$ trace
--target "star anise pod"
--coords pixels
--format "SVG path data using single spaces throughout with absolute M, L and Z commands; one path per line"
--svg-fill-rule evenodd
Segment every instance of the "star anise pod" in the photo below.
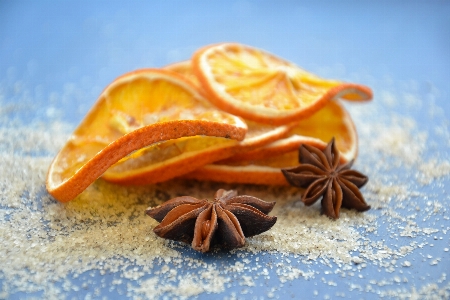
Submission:
M 315 147 L 307 145 L 302 145 L 299 150 L 299 160 L 301 164 L 296 167 L 282 169 L 283 174 L 289 183 L 294 186 L 306 189 L 302 196 L 302 200 L 307 206 L 312 205 L 321 197 L 322 213 L 333 219 L 339 218 L 339 213 L 341 207 L 363 211 L 370 209 L 359 189 L 367 183 L 368 177 L 357 171 L 350 169 L 353 163 L 353 160 L 345 164 L 340 164 L 340 155 L 333 138 L 323 151 Z
M 206 199 L 201 200 L 188 196 L 174 198 L 155 208 L 148 208 L 145 213 L 161 223 L 153 229 L 155 233 L 162 238 L 190 243 L 195 250 L 207 253 L 214 244 L 226 249 L 241 247 L 245 244 L 245 237 L 250 237 L 268 230 L 275 224 L 277 217 L 267 215 L 273 208 L 276 202 L 266 202 L 255 197 L 243 195 L 238 197 L 236 191 L 220 189 L 216 192 L 214 202 Z

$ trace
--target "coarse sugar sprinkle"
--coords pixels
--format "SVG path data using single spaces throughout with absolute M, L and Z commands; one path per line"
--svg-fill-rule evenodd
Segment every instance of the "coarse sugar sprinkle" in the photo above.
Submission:
M 315 288 L 312 296 L 341 296 L 356 290 L 379 296 L 407 298 L 426 295 L 431 298 L 450 298 L 450 285 L 445 272 L 441 272 L 436 280 L 418 286 L 407 270 L 424 264 L 444 270 L 449 266 L 448 242 L 450 234 L 448 210 L 450 198 L 444 191 L 450 172 L 448 124 L 440 123 L 429 128 L 420 127 L 414 117 L 395 113 L 395 108 L 402 105 L 410 106 L 411 110 L 423 100 L 410 93 L 398 94 L 382 90 L 371 104 L 348 106 L 359 133 L 360 155 L 354 167 L 369 176 L 370 181 L 362 191 L 372 209 L 364 213 L 343 209 L 340 218 L 334 221 L 320 215 L 319 203 L 308 208 L 299 202 L 300 191 L 290 187 L 266 187 L 177 180 L 144 187 L 122 187 L 98 180 L 75 200 L 66 204 L 56 202 L 45 190 L 45 176 L 52 159 L 68 137 L 73 126 L 54 116 L 43 122 L 26 123 L 13 117 L 16 107 L 4 101 L 9 95 L 1 88 L 0 130 L 0 166 L 2 170 L 0 208 L 0 279 L 2 283 L 0 298 L 6 298 L 21 292 L 32 293 L 40 298 L 62 299 L 82 290 L 85 298 L 96 298 L 108 295 L 120 295 L 146 299 L 164 296 L 179 298 L 224 292 L 231 287 L 238 287 L 223 297 L 230 299 L 252 295 L 252 289 L 262 281 L 269 282 L 264 288 L 266 297 L 273 297 L 289 282 L 317 282 L 330 288 L 328 295 Z M 252 195 L 267 201 L 278 201 L 271 215 L 278 215 L 278 221 L 271 230 L 247 240 L 245 247 L 228 252 L 217 251 L 206 255 L 195 253 L 184 244 L 167 241 L 157 237 L 152 230 L 158 223 L 144 214 L 146 208 L 180 195 L 190 195 L 198 198 L 211 197 L 218 188 L 237 189 L 240 194 Z M 383 270 L 384 278 L 369 279 L 365 269 Z M 430 106 L 426 114 L 438 120 L 442 113 L 439 107 Z M 340 277 L 351 278 L 350 282 L 339 282 Z M 431 251 L 447 243 L 443 251 Z M 330 289 L 342 285 L 346 287 L 338 290 Z M 417 252 L 423 260 L 417 261 Z M 430 151 L 437 153 L 430 157 Z

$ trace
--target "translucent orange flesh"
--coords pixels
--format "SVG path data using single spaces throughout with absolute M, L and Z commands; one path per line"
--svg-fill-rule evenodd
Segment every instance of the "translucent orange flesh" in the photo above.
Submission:
M 214 80 L 223 86 L 225 91 L 236 99 L 243 102 L 258 106 L 282 110 L 290 110 L 309 105 L 321 97 L 331 88 L 339 85 L 341 82 L 321 79 L 272 56 L 263 53 L 255 49 L 239 47 L 229 47 L 226 52 L 222 52 L 216 51 L 208 56 L 208 62 L 214 75 Z

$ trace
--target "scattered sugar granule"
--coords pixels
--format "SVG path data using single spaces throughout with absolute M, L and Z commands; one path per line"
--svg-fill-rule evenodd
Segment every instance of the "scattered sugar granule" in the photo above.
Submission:
M 237 185 L 239 192 L 277 203 L 272 214 L 278 216 L 278 222 L 270 231 L 248 239 L 244 247 L 225 254 L 220 251 L 202 256 L 189 250 L 188 246 L 161 240 L 151 230 L 158 223 L 143 214 L 146 208 L 180 195 L 193 195 L 199 198 L 211 196 L 219 184 L 178 180 L 147 187 L 120 187 L 98 180 L 74 201 L 66 204 L 55 202 L 45 191 L 45 180 L 47 169 L 53 158 L 69 136 L 74 126 L 55 119 L 59 112 L 57 107 L 50 106 L 44 110 L 50 121 L 26 124 L 8 117 L 9 110 L 26 109 L 4 104 L 0 98 L 0 166 L 2 170 L 0 205 L 0 278 L 2 282 L 0 298 L 7 298 L 20 292 L 36 293 L 44 298 L 63 299 L 68 291 L 83 293 L 83 299 L 96 298 L 104 291 L 133 298 L 187 298 L 205 294 L 212 297 L 222 293 L 227 299 L 240 299 L 241 292 L 227 292 L 230 287 L 243 286 L 248 295 L 256 292 L 261 282 L 276 285 L 262 290 L 260 296 L 278 297 L 278 290 L 297 284 L 316 284 L 310 293 L 328 298 L 348 296 L 351 291 L 405 298 L 423 297 L 432 294 L 447 299 L 450 288 L 446 276 L 440 276 L 445 257 L 429 249 L 440 249 L 450 231 L 435 220 L 448 220 L 449 197 L 443 194 L 450 172 L 449 157 L 425 158 L 426 146 L 432 144 L 431 131 L 419 127 L 413 118 L 387 113 L 375 122 L 370 116 L 382 111 L 376 100 L 366 108 L 350 108 L 358 129 L 360 155 L 354 166 L 370 175 L 370 182 L 361 190 L 372 208 L 364 214 L 342 208 L 340 218 L 334 221 L 320 214 L 320 203 L 307 207 L 300 202 L 301 191 L 287 187 L 264 187 Z M 413 272 L 425 265 L 439 271 L 435 283 L 414 287 Z M 394 104 L 399 101 L 394 93 L 385 93 L 386 103 Z M 420 100 L 410 94 L 403 100 L 412 105 Z M 75 87 L 67 86 L 64 98 L 69 99 Z M 424 263 L 416 259 L 419 250 L 424 253 Z M 95 281 L 112 275 L 111 283 Z M 56 103 L 62 95 L 53 94 L 50 98 Z M 370 280 L 373 271 L 381 276 L 376 280 Z M 25 93 L 23 85 L 17 84 L 18 93 Z M 4 88 L 0 83 L 0 93 L 5 94 Z M 321 290 L 324 286 L 338 290 Z M 445 128 L 440 128 L 441 135 L 445 135 Z M 219 185 L 227 188 L 237 187 L 231 185 Z M 423 278 L 430 281 L 432 275 Z

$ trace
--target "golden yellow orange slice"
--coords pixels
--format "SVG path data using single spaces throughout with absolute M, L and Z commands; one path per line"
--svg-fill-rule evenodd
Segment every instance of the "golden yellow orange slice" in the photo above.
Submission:
M 50 166 L 47 176 L 47 191 L 60 201 L 65 202 L 73 199 L 114 164 L 123 159 L 123 161 L 136 159 L 139 154 L 126 158 L 125 157 L 137 150 L 158 143 L 174 143 L 173 139 L 198 136 L 216 137 L 242 141 L 248 128 L 239 118 L 216 109 L 207 102 L 198 92 L 194 86 L 176 73 L 164 70 L 144 69 L 122 75 L 106 87 L 93 107 L 73 133 L 68 141 L 58 154 Z M 230 147 L 234 142 L 223 141 L 223 147 Z M 178 173 L 183 175 L 184 169 L 179 168 Z
M 362 85 L 332 80 L 323 79 L 302 69 L 294 64 L 277 57 L 265 51 L 245 45 L 233 43 L 223 43 L 204 47 L 196 52 L 192 59 L 192 67 L 202 88 L 212 103 L 223 110 L 252 121 L 276 125 L 282 125 L 305 118 L 320 110 L 331 100 L 340 98 L 352 101 L 363 101 L 372 99 L 372 91 L 367 87 Z

